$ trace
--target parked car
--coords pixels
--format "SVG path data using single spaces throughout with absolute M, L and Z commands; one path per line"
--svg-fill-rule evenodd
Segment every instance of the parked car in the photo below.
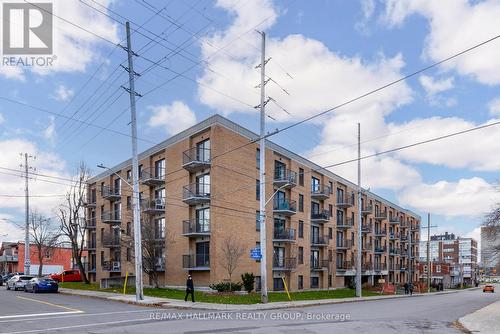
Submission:
M 486 291 L 494 293 L 494 286 L 492 285 L 488 285 L 490 284 L 486 285 L 483 288 L 483 292 L 488 292 Z
M 30 292 L 34 293 L 47 291 L 45 292 L 58 292 L 58 283 L 52 279 L 48 277 L 42 277 L 40 278 L 33 278 L 29 281 L 26 284 L 24 288 L 25 293 L 26 292 Z
M 82 281 L 82 278 L 80 273 L 79 270 L 66 270 L 60 273 L 50 275 L 50 278 L 58 282 L 78 282 Z
M 14 289 L 15 291 L 18 290 L 23 290 L 27 282 L 31 280 L 35 276 L 23 275 L 16 275 L 11 278 L 8 281 L 6 286 L 7 290 Z

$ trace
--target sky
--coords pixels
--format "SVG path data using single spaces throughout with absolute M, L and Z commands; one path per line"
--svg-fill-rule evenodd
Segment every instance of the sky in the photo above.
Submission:
M 130 119 L 128 94 L 121 86 L 128 86 L 128 74 L 120 65 L 126 66 L 125 38 L 124 20 L 131 22 L 134 71 L 139 74 L 136 81 L 139 149 L 143 150 L 218 112 L 258 133 L 259 113 L 254 107 L 261 102 L 258 88 L 261 36 L 256 31 L 266 31 L 267 75 L 266 94 L 273 99 L 267 105 L 267 130 L 272 131 L 334 107 L 421 69 L 500 34 L 497 22 L 500 15 L 500 1 L 433 0 L 287 0 L 182 0 L 148 1 L 100 0 L 54 0 L 53 37 L 55 59 L 52 66 L 0 66 L 0 241 L 22 239 L 23 232 L 13 223 L 24 220 L 23 180 L 19 175 L 22 152 L 33 155 L 28 164 L 39 174 L 30 179 L 31 205 L 51 218 L 65 191 L 81 160 L 97 173 L 96 164 L 114 165 L 130 157 Z M 495 40 L 476 49 L 294 128 L 271 137 L 273 141 L 324 166 L 356 158 L 357 123 L 361 124 L 362 155 L 368 155 L 496 121 L 500 119 L 500 40 Z M 500 132 L 497 125 L 477 131 L 362 161 L 362 186 L 420 214 L 425 225 L 428 211 L 432 218 L 432 233 L 452 232 L 461 236 L 479 238 L 479 227 L 484 216 L 500 199 L 497 189 L 497 174 L 500 169 Z M 344 178 L 356 181 L 356 164 L 344 164 L 330 169 Z

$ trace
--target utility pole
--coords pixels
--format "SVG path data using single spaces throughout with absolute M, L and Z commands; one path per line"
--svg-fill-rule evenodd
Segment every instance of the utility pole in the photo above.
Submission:
M 24 267 L 24 271 L 25 275 L 30 275 L 30 236 L 29 229 L 30 231 L 29 221 L 30 217 L 29 216 L 29 170 L 30 168 L 28 163 L 28 159 L 33 157 L 27 153 L 21 154 L 21 156 L 24 155 L 25 183 L 25 250 Z
M 431 263 L 430 258 L 430 213 L 428 213 L 427 222 L 427 289 L 429 294 L 430 292 L 430 287 L 432 271 Z
M 413 286 L 412 267 L 412 263 L 413 265 L 412 258 L 412 246 L 413 248 L 412 233 L 413 235 L 411 223 L 410 221 L 409 234 L 409 240 L 408 259 L 408 274 L 407 281 L 408 285 L 412 284 Z
M 361 153 L 360 148 L 361 150 L 360 143 L 360 123 L 358 123 L 358 230 L 357 247 L 358 245 L 356 278 L 357 282 L 356 287 L 356 297 L 362 297 L 362 272 L 361 274 L 362 266 L 361 262 L 362 260 L 362 224 L 361 205 L 362 201 L 361 192 L 362 194 L 361 187 Z
M 136 293 L 136 301 L 144 300 L 143 289 L 142 260 L 141 233 L 141 225 L 139 195 L 139 182 L 137 140 L 136 97 L 134 82 L 135 76 L 136 74 L 133 69 L 133 58 L 134 54 L 132 50 L 130 32 L 130 26 L 129 22 L 126 22 L 127 45 L 126 50 L 128 54 L 128 69 L 126 69 L 129 74 L 129 87 L 128 91 L 130 96 L 131 122 L 132 142 L 132 168 L 133 190 L 132 202 L 133 206 L 134 240 L 135 265 L 136 279 L 135 277 Z
M 267 240 L 266 235 L 266 223 L 265 177 L 265 152 L 266 148 L 265 141 L 265 69 L 266 62 L 265 57 L 265 43 L 266 45 L 265 36 L 266 38 L 265 32 L 261 32 L 262 41 L 261 52 L 261 78 L 260 89 L 261 93 L 260 104 L 260 164 L 259 168 L 260 196 L 259 206 L 260 212 L 260 246 L 262 258 L 260 263 L 261 279 L 261 303 L 268 303 L 267 278 L 267 249 L 266 244 Z

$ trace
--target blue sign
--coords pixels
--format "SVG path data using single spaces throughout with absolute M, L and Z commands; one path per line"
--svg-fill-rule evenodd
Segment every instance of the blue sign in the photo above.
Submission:
M 252 259 L 259 260 L 262 258 L 261 249 L 257 247 L 250 250 L 250 256 Z

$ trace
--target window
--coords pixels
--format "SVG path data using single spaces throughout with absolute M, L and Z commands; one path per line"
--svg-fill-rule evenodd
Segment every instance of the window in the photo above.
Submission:
M 260 211 L 256 211 L 256 231 L 260 231 Z
M 299 212 L 304 212 L 304 196 L 301 194 L 299 194 L 299 198 L 298 207 Z
M 120 194 L 121 184 L 121 180 L 122 179 L 118 178 L 114 180 L 114 194 Z
M 344 197 L 344 190 L 340 188 L 337 188 L 337 203 L 339 203 L 343 201 Z
M 311 213 L 312 215 L 316 215 L 319 214 L 320 210 L 320 207 L 319 203 L 315 202 L 311 202 Z
M 164 239 L 165 237 L 165 219 L 163 216 L 162 218 L 156 219 L 154 229 L 155 227 L 155 239 Z
M 303 275 L 299 275 L 298 278 L 298 288 L 299 290 L 303 289 Z
M 299 169 L 299 184 L 300 186 L 304 186 L 304 169 L 300 168 Z
M 333 193 L 333 182 L 331 181 L 329 181 L 329 189 L 330 193 Z
M 104 251 L 101 251 L 100 258 L 101 265 L 104 264 L 105 260 L 104 255 Z
M 259 276 L 255 276 L 255 290 L 256 292 L 261 290 L 261 277 Z
M 127 247 L 126 252 L 126 259 L 129 263 L 132 260 L 131 251 L 130 247 Z
M 256 242 L 256 248 L 260 249 L 260 242 Z M 255 261 L 260 263 L 262 261 L 260 259 L 256 259 Z
M 332 287 L 332 276 L 330 273 L 328 276 L 328 287 Z
M 298 227 L 298 236 L 299 238 L 303 238 L 304 236 L 304 222 L 299 220 Z
M 142 164 L 138 166 L 138 173 L 140 179 L 142 176 L 143 166 Z
M 318 288 L 319 286 L 319 277 L 311 277 L 311 288 Z
M 210 244 L 209 242 L 198 242 L 200 243 L 196 243 L 196 248 L 195 265 L 198 267 L 208 267 L 210 264 L 209 248 Z
M 260 149 L 256 149 L 256 168 L 259 169 L 260 169 Z
M 131 228 L 132 224 L 131 222 L 127 222 L 126 227 L 126 234 L 127 236 L 131 236 Z
M 282 278 L 273 278 L 273 290 L 276 291 L 284 291 L 284 284 Z
M 155 177 L 159 179 L 163 179 L 165 176 L 165 172 L 166 168 L 165 159 L 162 159 L 155 162 Z
M 258 180 L 256 180 L 256 200 L 260 200 L 260 181 Z
M 207 139 L 203 141 L 198 143 L 197 143 L 196 147 L 197 153 L 197 159 L 200 161 L 205 162 L 209 162 L 210 160 L 210 139 Z
M 132 173 L 131 170 L 127 170 L 126 175 L 127 182 L 128 181 L 130 181 L 132 177 Z
M 337 210 L 337 225 L 341 225 L 344 221 L 344 215 L 342 210 Z
M 304 254 L 304 248 L 302 247 L 298 247 L 298 262 L 299 264 L 303 264 L 304 262 L 303 256 Z
M 283 163 L 279 161 L 275 161 L 274 179 L 277 180 L 285 180 L 287 176 L 286 173 L 286 165 Z
M 333 239 L 333 230 L 330 226 L 328 229 L 328 235 L 329 239 Z
M 121 203 L 119 202 L 115 202 L 113 203 L 114 219 L 118 220 L 121 219 Z
M 131 196 L 127 196 L 126 201 L 127 210 L 131 210 L 132 205 L 131 200 Z
M 312 177 L 311 180 L 311 192 L 314 193 L 320 191 L 320 180 L 318 178 Z
M 198 195 L 207 196 L 205 195 L 210 195 L 210 174 L 203 174 L 205 175 L 198 176 L 196 179 L 197 189 Z
M 329 204 L 329 213 L 332 218 L 333 215 L 333 205 L 331 204 Z
M 206 207 L 201 209 L 196 210 L 196 231 L 199 232 L 209 232 L 210 230 L 210 207 Z
M 105 195 L 104 194 L 105 183 L 103 182 L 102 181 L 100 187 L 101 195 Z

